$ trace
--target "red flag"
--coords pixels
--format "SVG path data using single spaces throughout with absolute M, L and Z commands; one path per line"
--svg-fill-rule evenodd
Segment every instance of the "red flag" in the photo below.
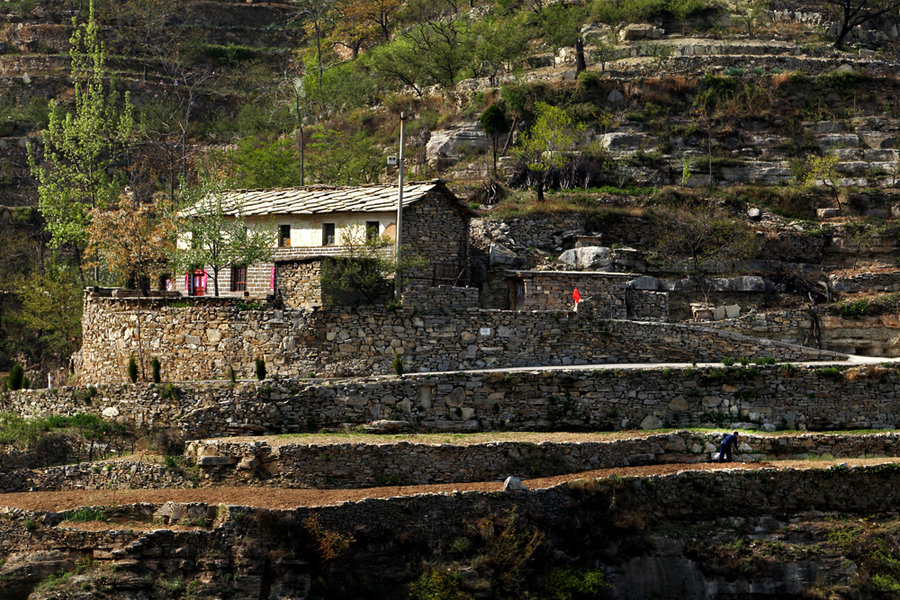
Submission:
M 574 301 L 576 305 L 580 302 L 581 298 L 581 296 L 577 288 L 574 288 L 574 290 L 572 296 Z

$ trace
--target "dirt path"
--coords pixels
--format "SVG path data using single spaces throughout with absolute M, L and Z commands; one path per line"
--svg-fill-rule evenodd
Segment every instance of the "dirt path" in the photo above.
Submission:
M 189 489 L 125 490 L 81 490 L 0 494 L 0 507 L 11 507 L 34 511 L 60 511 L 85 506 L 101 506 L 142 502 L 160 504 L 170 501 L 185 502 L 221 503 L 235 505 L 277 509 L 291 509 L 303 506 L 326 506 L 348 501 L 358 501 L 370 498 L 383 498 L 409 496 L 418 494 L 460 491 L 493 491 L 502 489 L 502 482 L 476 482 L 468 483 L 384 487 L 347 490 L 298 489 L 245 487 L 229 487 Z M 641 476 L 662 475 L 685 471 L 707 471 L 723 469 L 798 468 L 823 468 L 834 464 L 869 465 L 900 462 L 900 457 L 890 458 L 778 461 L 754 463 L 734 463 L 726 465 L 715 463 L 669 464 L 596 470 L 545 478 L 526 480 L 525 485 L 531 489 L 551 487 L 567 481 L 586 478 L 603 478 L 613 476 Z

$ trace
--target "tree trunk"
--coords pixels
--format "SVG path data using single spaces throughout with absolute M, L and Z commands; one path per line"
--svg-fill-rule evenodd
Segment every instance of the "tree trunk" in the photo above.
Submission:
M 537 199 L 538 204 L 544 202 L 544 195 L 545 173 L 541 172 L 538 177 L 536 185 Z
M 575 42 L 576 58 L 576 76 L 586 69 L 586 63 L 584 53 L 584 49 L 583 42 L 582 38 L 577 38 Z
M 493 134 L 491 137 L 492 141 L 493 165 L 493 173 L 496 174 L 497 168 L 497 135 Z

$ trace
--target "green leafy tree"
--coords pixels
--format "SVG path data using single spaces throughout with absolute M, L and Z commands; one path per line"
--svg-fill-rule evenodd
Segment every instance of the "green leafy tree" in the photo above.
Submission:
M 22 306 L 12 317 L 20 324 L 20 338 L 21 348 L 29 357 L 32 363 L 59 363 L 65 361 L 78 347 L 81 335 L 82 288 L 79 275 L 75 268 L 52 258 L 45 263 L 44 270 L 18 279 L 15 286 Z
M 421 25 L 412 26 L 398 34 L 408 42 L 415 52 L 416 59 L 421 66 L 421 74 L 425 76 L 424 84 L 439 84 L 447 90 L 452 89 L 460 77 L 462 72 L 470 63 L 472 56 L 472 32 L 467 20 L 461 18 L 451 19 L 437 17 L 429 19 L 420 19 Z
M 525 59 L 522 51 L 531 36 L 532 28 L 528 26 L 526 18 L 522 16 L 504 19 L 496 17 L 488 17 L 473 24 L 472 29 L 474 40 L 474 69 L 478 75 L 488 77 L 491 86 L 496 85 L 498 76 L 502 73 L 511 72 L 521 65 Z
M 391 240 L 384 238 L 371 238 L 367 236 L 363 226 L 349 228 L 342 233 L 341 242 L 344 252 L 342 256 L 330 258 L 323 262 L 320 281 L 325 306 L 371 304 L 391 299 L 392 287 L 389 277 L 396 274 L 425 266 L 426 262 L 422 257 L 402 248 L 399 262 L 390 250 Z
M 181 204 L 185 207 L 176 217 L 177 243 L 170 255 L 170 264 L 179 271 L 203 267 L 210 268 L 214 285 L 215 295 L 219 296 L 219 273 L 225 268 L 234 264 L 250 266 L 271 260 L 275 246 L 275 235 L 274 226 L 248 227 L 241 212 L 241 207 L 226 197 L 226 192 L 213 182 L 207 180 L 196 186 L 182 188 Z
M 537 202 L 543 202 L 546 177 L 551 170 L 563 167 L 570 159 L 570 152 L 580 141 L 586 127 L 582 124 L 576 124 L 568 114 L 562 109 L 539 101 L 536 105 L 536 118 L 530 129 L 524 134 L 516 150 L 517 156 L 524 162 L 526 167 L 536 175 Z
M 377 78 L 390 85 L 406 86 L 414 91 L 420 98 L 423 94 L 423 88 L 426 83 L 426 71 L 423 64 L 418 59 L 417 49 L 409 40 L 400 38 L 384 45 L 374 48 L 363 56 L 361 60 L 366 70 Z
M 325 129 L 312 134 L 311 153 L 309 159 L 310 169 L 316 180 L 322 183 L 334 185 L 355 185 L 375 182 L 384 169 L 384 161 L 383 154 L 361 130 L 350 137 L 340 131 Z
M 239 140 L 235 149 L 226 151 L 223 155 L 223 165 L 231 174 L 229 178 L 233 186 L 238 188 L 255 189 L 277 187 L 288 187 L 298 185 L 301 181 L 301 157 L 291 141 L 285 138 L 268 139 L 264 136 Z
M 29 152 L 29 164 L 38 184 L 39 207 L 51 235 L 50 246 L 72 245 L 80 262 L 88 238 L 89 212 L 92 208 L 104 206 L 114 200 L 124 185 L 122 165 L 127 155 L 133 125 L 131 104 L 127 93 L 122 103 L 110 80 L 104 47 L 98 36 L 99 29 L 91 1 L 87 24 L 80 25 L 74 20 L 70 51 L 72 80 L 74 84 L 74 102 L 71 112 L 67 112 L 54 101 L 50 101 L 50 119 L 47 129 L 43 131 L 43 161 L 39 162 L 34 152 Z
M 841 177 L 837 169 L 841 159 L 833 149 L 822 156 L 808 156 L 804 165 L 800 170 L 801 175 L 800 184 L 805 190 L 811 190 L 823 188 L 828 191 L 836 204 L 839 211 L 843 213 L 843 204 L 842 200 L 843 192 L 840 186 Z

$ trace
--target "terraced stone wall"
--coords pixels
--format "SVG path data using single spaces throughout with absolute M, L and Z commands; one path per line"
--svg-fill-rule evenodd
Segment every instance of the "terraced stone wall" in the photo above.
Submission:
M 685 463 L 706 462 L 716 458 L 722 434 L 679 432 L 667 434 L 611 441 L 551 442 L 532 443 L 507 441 L 474 444 L 432 443 L 414 443 L 382 444 L 349 440 L 344 443 L 328 444 L 244 442 L 225 440 L 204 440 L 190 444 L 187 453 L 200 468 L 203 480 L 220 483 L 261 484 L 295 487 L 347 487 L 501 480 L 509 476 L 542 477 L 597 469 L 660 463 Z M 744 462 L 821 456 L 838 457 L 895 456 L 900 448 L 900 433 L 863 435 L 806 434 L 798 436 L 743 435 L 736 459 Z
M 330 428 L 352 427 L 383 419 L 399 420 L 415 431 L 591 431 L 642 428 L 710 426 L 755 426 L 818 430 L 868 428 L 897 428 L 900 424 L 900 372 L 881 367 L 847 370 L 777 366 L 742 368 L 539 371 L 473 374 L 457 373 L 334 380 L 272 380 L 250 383 L 209 382 L 173 385 L 133 384 L 12 392 L 0 397 L 0 411 L 13 411 L 25 416 L 87 412 L 130 423 L 141 429 L 177 427 L 190 439 L 244 434 L 300 432 Z
M 464 443 L 447 441 L 383 443 L 375 438 L 342 438 L 332 443 L 307 444 L 307 440 L 247 441 L 208 439 L 190 443 L 186 451 L 188 462 L 174 466 L 132 461 L 89 462 L 44 468 L 11 468 L 4 461 L 0 467 L 0 492 L 8 493 L 34 490 L 186 488 L 213 485 L 261 485 L 296 488 L 352 488 L 387 485 L 414 485 L 502 480 L 509 476 L 534 478 L 599 469 L 663 463 L 694 463 L 715 460 L 722 433 L 679 432 L 606 441 L 557 441 L 536 443 L 508 439 L 494 442 Z M 792 436 L 743 435 L 735 459 L 746 463 L 787 458 L 896 456 L 900 450 L 900 433 L 850 435 L 810 434 Z
M 250 311 L 236 299 L 220 298 L 108 298 L 92 290 L 85 295 L 82 348 L 75 362 L 82 384 L 126 382 L 129 357 L 143 362 L 143 377 L 148 377 L 151 358 L 158 357 L 165 381 L 191 381 L 224 378 L 231 367 L 239 378 L 253 376 L 255 359 L 265 359 L 269 375 L 296 376 L 316 375 L 341 376 L 393 373 L 394 353 L 401 355 L 406 372 L 416 372 L 546 365 L 706 360 L 766 356 L 790 360 L 838 359 L 840 355 L 697 327 L 675 324 L 603 320 L 585 306 L 579 312 L 476 310 L 417 311 L 414 307 L 388 313 L 382 308 L 351 310 L 282 310 L 270 306 Z
M 898 470 L 889 466 L 832 469 L 686 472 L 646 479 L 585 480 L 525 493 L 472 492 L 428 494 L 280 510 L 198 503 L 122 504 L 101 509 L 108 526 L 81 528 L 63 522 L 69 515 L 63 512 L 28 512 L 13 508 L 0 514 L 0 537 L 4 542 L 4 563 L 0 570 L 0 596 L 23 597 L 49 573 L 75 569 L 76 563 L 90 557 L 92 565 L 117 573 L 117 579 L 105 574 L 104 584 L 149 591 L 155 581 L 206 581 L 212 595 L 231 598 L 264 598 L 271 588 L 289 597 L 306 597 L 314 580 L 323 597 L 387 597 L 406 587 L 410 580 L 408 556 L 433 557 L 459 539 L 472 539 L 473 523 L 497 524 L 515 522 L 516 532 L 542 532 L 543 557 L 576 556 L 589 565 L 610 565 L 607 575 L 613 584 L 623 578 L 625 565 L 611 561 L 606 549 L 628 523 L 635 532 L 656 534 L 655 523 L 676 524 L 710 520 L 722 514 L 723 497 L 727 500 L 727 515 L 730 519 L 796 515 L 810 510 L 853 515 L 889 513 L 900 508 L 896 490 L 900 482 Z M 667 544 L 667 566 L 678 560 L 679 585 L 686 589 L 683 573 L 688 567 L 707 590 L 726 585 L 722 572 L 697 569 L 697 564 L 681 558 L 679 547 Z M 320 553 L 322 532 L 347 544 L 325 561 Z M 785 582 L 769 589 L 786 590 Z M 53 550 L 36 554 L 36 548 Z

